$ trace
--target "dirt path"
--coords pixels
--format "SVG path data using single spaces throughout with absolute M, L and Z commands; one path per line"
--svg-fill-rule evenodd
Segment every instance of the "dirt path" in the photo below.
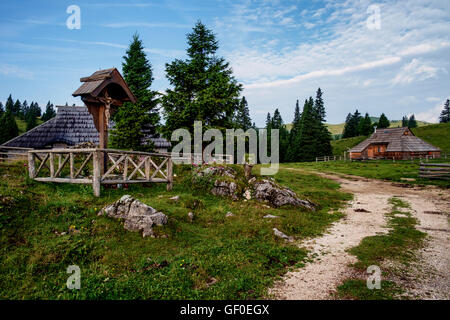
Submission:
M 326 234 L 318 238 L 311 239 L 301 244 L 311 252 L 311 256 L 314 260 L 301 269 L 288 273 L 281 282 L 277 283 L 270 291 L 277 299 L 313 299 L 330 299 L 336 287 L 346 278 L 352 275 L 352 269 L 349 264 L 356 262 L 356 258 L 345 251 L 359 244 L 363 238 L 387 232 L 386 227 L 385 213 L 390 211 L 389 198 L 396 196 L 409 203 L 412 208 L 411 212 L 420 222 L 419 229 L 429 234 L 429 240 L 425 248 L 421 250 L 419 262 L 408 271 L 409 279 L 403 279 L 409 295 L 424 299 L 449 299 L 450 289 L 450 236 L 448 224 L 450 209 L 450 195 L 449 191 L 428 186 L 424 188 L 417 187 L 411 188 L 406 188 L 400 184 L 351 176 L 316 173 L 319 175 L 339 182 L 343 191 L 354 194 L 354 199 L 345 210 L 346 216 L 331 227 Z M 288 169 L 291 170 L 304 171 L 300 169 Z

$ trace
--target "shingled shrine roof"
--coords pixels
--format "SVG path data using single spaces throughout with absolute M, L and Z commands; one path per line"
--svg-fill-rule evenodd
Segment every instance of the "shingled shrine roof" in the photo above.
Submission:
M 116 68 L 111 68 L 94 72 L 91 76 L 81 78 L 80 81 L 84 83 L 71 95 L 76 96 L 80 96 L 84 100 L 95 99 L 100 97 L 104 97 L 104 92 L 107 88 L 109 96 L 117 101 L 127 101 L 136 102 L 136 98 L 128 87 L 125 81 Z
M 428 143 L 417 137 L 406 127 L 400 128 L 393 128 L 379 129 L 367 139 L 349 150 L 349 152 L 357 153 L 362 152 L 371 144 L 387 144 L 386 152 L 417 152 L 440 151 L 440 149 Z

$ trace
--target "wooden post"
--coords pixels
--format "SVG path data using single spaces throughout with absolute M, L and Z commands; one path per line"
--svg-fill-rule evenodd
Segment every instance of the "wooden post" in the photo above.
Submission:
M 168 191 L 172 190 L 173 184 L 173 164 L 171 156 L 168 160 L 167 165 L 167 180 L 168 178 L 167 189 Z
M 128 174 L 128 155 L 127 155 L 124 160 L 124 165 L 123 180 L 127 180 Z
M 54 168 L 54 154 L 51 152 L 49 152 L 49 156 L 50 168 L 50 177 L 53 178 L 54 176 L 55 171 Z
M 34 153 L 30 152 L 28 152 L 28 164 L 29 176 L 31 179 L 35 178 L 35 160 Z
M 146 180 L 150 180 L 150 165 L 151 167 L 150 160 L 150 156 L 147 156 L 145 159 L 145 172 Z
M 102 160 L 101 162 L 101 152 L 97 151 L 93 151 L 93 177 L 92 179 L 94 196 L 99 197 L 100 195 L 100 185 L 101 172 L 100 174 Z
M 69 155 L 70 157 L 70 178 L 73 179 L 74 177 L 74 153 L 72 152 L 71 151 Z

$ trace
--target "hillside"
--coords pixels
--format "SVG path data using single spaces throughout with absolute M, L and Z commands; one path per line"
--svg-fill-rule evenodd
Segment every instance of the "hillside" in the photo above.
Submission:
M 26 121 L 19 119 L 16 116 L 16 123 L 19 129 L 19 134 L 22 134 L 26 132 Z M 39 125 L 43 123 L 45 121 L 43 121 L 39 118 L 37 118 L 37 125 Z
M 439 147 L 443 152 L 450 153 L 450 123 L 445 124 L 436 124 L 426 125 L 416 128 L 412 129 L 413 133 L 418 137 L 431 144 L 434 146 Z M 333 155 L 343 155 L 343 152 L 363 141 L 367 137 L 361 136 L 355 137 L 330 141 L 333 149 Z
M 450 153 L 450 123 L 445 123 L 441 124 L 434 124 L 416 128 L 412 129 L 413 133 L 417 136 L 431 144 L 435 146 L 440 148 L 443 152 Z
M 348 138 L 337 140 L 335 140 L 331 141 L 331 145 L 333 150 L 333 155 L 340 156 L 342 156 L 344 151 L 346 151 L 352 147 L 358 144 L 367 138 L 366 136 L 360 136 L 356 137 Z

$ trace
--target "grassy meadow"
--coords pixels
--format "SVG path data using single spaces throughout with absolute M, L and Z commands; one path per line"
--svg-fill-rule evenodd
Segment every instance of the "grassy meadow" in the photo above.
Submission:
M 90 185 L 39 183 L 28 178 L 25 163 L 0 163 L 0 299 L 257 299 L 266 297 L 268 287 L 291 267 L 302 265 L 306 258 L 305 250 L 274 236 L 272 228 L 276 228 L 299 240 L 321 234 L 325 228 L 342 216 L 338 210 L 351 195 L 340 192 L 338 183 L 309 174 L 294 173 L 282 168 L 275 177 L 278 182 L 291 188 L 303 198 L 307 198 L 319 205 L 317 213 L 290 207 L 275 209 L 255 201 L 237 201 L 213 196 L 192 188 L 187 178 L 192 170 L 186 166 L 176 166 L 174 189 L 167 193 L 164 184 L 132 185 L 127 189 L 102 189 L 102 197 L 94 198 Z M 168 225 L 154 228 L 157 238 L 142 238 L 140 233 L 125 230 L 121 221 L 96 215 L 102 207 L 117 200 L 124 194 L 129 194 L 169 216 Z M 79 265 L 81 272 L 81 289 L 72 291 L 66 288 L 67 277 L 66 268 L 71 265 Z M 279 219 L 262 219 L 265 214 L 278 215 Z M 192 222 L 188 219 L 189 210 L 196 215 Z M 168 199 L 175 195 L 181 196 L 178 202 Z M 229 210 L 234 217 L 224 217 Z

